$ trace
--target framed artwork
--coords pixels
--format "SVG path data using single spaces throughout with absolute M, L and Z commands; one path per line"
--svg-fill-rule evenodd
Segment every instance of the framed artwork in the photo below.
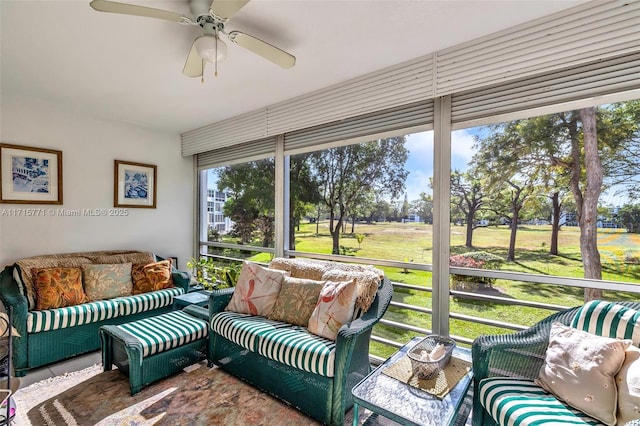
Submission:
M 156 194 L 157 166 L 153 165 L 115 160 L 114 181 L 114 207 L 156 208 Z
M 0 144 L 0 203 L 49 204 L 63 204 L 62 158 L 62 151 L 6 144 Z

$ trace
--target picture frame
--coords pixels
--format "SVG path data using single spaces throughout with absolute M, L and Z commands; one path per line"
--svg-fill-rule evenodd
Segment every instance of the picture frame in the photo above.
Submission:
M 114 165 L 114 207 L 147 208 L 156 208 L 157 184 L 157 166 L 155 165 L 124 161 L 120 160 L 115 160 Z
M 0 203 L 23 204 L 63 204 L 63 174 L 62 151 L 42 148 L 0 143 Z

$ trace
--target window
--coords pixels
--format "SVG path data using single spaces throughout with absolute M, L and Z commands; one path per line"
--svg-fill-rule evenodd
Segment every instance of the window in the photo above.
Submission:
M 272 248 L 274 243 L 274 158 L 249 162 L 236 165 L 209 169 L 202 172 L 201 185 L 205 185 L 207 189 L 207 223 L 202 225 L 208 229 L 206 241 Z M 214 251 L 210 249 L 208 253 Z
M 452 135 L 451 212 L 451 266 L 511 271 L 532 274 L 636 283 L 640 282 L 640 249 L 635 238 L 640 208 L 636 192 L 640 178 L 640 101 L 631 101 L 526 118 L 456 131 Z M 480 277 L 452 274 L 451 289 L 567 306 L 580 305 L 584 297 L 623 300 L 631 295 L 617 292 L 519 281 L 501 278 Z M 524 307 L 520 313 L 532 323 L 549 314 Z M 452 308 L 465 313 L 476 312 L 473 304 L 458 297 Z M 502 306 L 479 313 L 490 318 L 502 317 L 509 307 Z M 595 132 L 591 135 L 585 130 L 590 122 Z M 587 187 L 587 179 L 593 179 L 594 185 Z M 591 139 L 593 150 L 587 145 Z
M 293 235 L 290 239 L 290 248 L 297 251 L 413 262 L 426 264 L 431 262 L 431 231 L 433 202 L 431 189 L 433 138 L 433 132 L 423 132 L 337 147 L 291 156 L 290 163 L 290 207 Z

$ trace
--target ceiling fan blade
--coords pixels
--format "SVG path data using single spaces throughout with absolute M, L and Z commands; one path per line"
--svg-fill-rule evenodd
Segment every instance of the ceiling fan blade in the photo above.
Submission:
M 175 12 L 135 5 L 104 0 L 94 0 L 89 4 L 94 10 L 102 12 L 118 13 L 123 14 L 147 17 L 162 19 L 180 23 L 189 23 L 193 24 L 193 22 L 190 18 Z
M 198 53 L 195 46 L 195 40 L 194 40 L 183 69 L 183 75 L 190 77 L 198 77 L 202 76 L 203 72 L 203 62 Z
M 229 39 L 233 42 L 241 46 L 286 69 L 293 67 L 295 65 L 296 57 L 253 36 L 237 31 L 233 31 L 228 34 Z
M 225 22 L 238 12 L 239 10 L 247 4 L 249 0 L 213 0 L 210 9 L 210 14 L 221 20 Z

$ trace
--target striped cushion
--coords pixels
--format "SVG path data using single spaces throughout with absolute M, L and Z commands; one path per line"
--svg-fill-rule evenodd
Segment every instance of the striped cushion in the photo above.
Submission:
M 180 287 L 176 287 L 157 291 L 112 299 L 118 303 L 119 311 L 119 316 L 125 316 L 156 309 L 171 305 L 173 302 L 173 298 L 184 293 L 184 289 Z
M 537 385 L 532 381 L 514 378 L 494 377 L 481 380 L 478 387 L 480 401 L 486 410 L 499 425 L 519 426 L 566 425 L 600 425 L 602 424 L 581 412 L 563 403 Z
M 271 320 L 261 316 L 253 316 L 249 314 L 238 313 L 229 311 L 223 311 L 212 316 L 211 323 L 211 327 L 212 331 L 231 341 L 240 346 L 253 352 L 257 352 L 258 339 L 257 338 L 261 333 L 280 328 L 293 327 L 288 324 Z
M 59 329 L 97 322 L 119 316 L 117 303 L 113 300 L 103 300 L 67 307 L 54 309 L 35 311 L 29 311 L 27 314 L 27 333 L 35 333 Z
M 632 339 L 634 345 L 638 346 L 640 343 L 640 312 L 615 303 L 595 300 L 588 302 L 578 310 L 570 326 L 585 331 L 589 333 L 605 337 L 624 339 Z
M 129 323 L 121 324 L 116 327 L 126 332 L 139 341 L 142 347 L 142 354 L 143 358 L 148 356 L 175 348 L 199 339 L 204 338 L 208 335 L 208 325 L 206 321 L 198 319 L 187 314 L 182 311 L 175 311 L 168 313 L 143 319 Z
M 306 329 L 298 326 L 293 326 L 289 328 L 275 329 L 262 332 L 259 337 L 259 344 L 258 353 L 266 357 L 280 362 L 295 368 L 327 377 L 334 377 L 335 342 L 331 340 L 309 333 Z

